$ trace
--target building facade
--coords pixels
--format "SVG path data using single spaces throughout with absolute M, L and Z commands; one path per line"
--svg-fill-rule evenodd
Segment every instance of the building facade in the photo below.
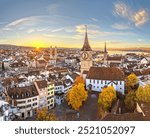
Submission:
M 98 92 L 101 92 L 103 88 L 109 86 L 113 86 L 116 91 L 121 93 L 124 94 L 125 80 L 124 74 L 119 68 L 111 67 L 91 67 L 89 72 L 88 73 L 86 80 L 86 89 Z

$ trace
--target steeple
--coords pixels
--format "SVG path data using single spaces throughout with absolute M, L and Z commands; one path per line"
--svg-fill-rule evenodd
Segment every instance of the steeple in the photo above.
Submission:
M 89 44 L 88 40 L 87 29 L 87 25 L 85 25 L 85 37 L 84 44 L 81 50 L 82 51 L 92 51 L 92 50 Z
M 107 53 L 106 42 L 105 40 L 105 42 L 104 53 Z

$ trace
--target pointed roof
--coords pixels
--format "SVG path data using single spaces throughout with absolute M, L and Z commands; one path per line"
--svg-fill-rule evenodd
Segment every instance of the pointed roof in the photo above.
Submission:
M 104 53 L 107 53 L 106 42 L 105 40 L 105 42 Z
M 92 51 L 92 50 L 89 44 L 88 39 L 87 30 L 87 26 L 85 24 L 85 29 L 86 29 L 85 33 L 85 37 L 84 44 L 81 50 L 82 51 Z

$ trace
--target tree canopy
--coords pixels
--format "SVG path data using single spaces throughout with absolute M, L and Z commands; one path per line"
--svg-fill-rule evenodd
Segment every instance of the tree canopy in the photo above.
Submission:
M 116 92 L 113 86 L 108 86 L 110 87 L 103 88 L 102 92 L 99 94 L 99 98 L 98 101 L 99 105 L 103 107 L 105 110 L 109 110 L 113 102 L 113 101 L 117 99 Z
M 48 109 L 46 108 L 41 109 L 37 110 L 36 120 L 39 121 L 57 121 L 58 119 L 54 113 L 48 113 Z
M 82 76 L 77 76 L 75 80 L 74 85 L 78 85 L 79 83 L 83 83 L 84 85 L 84 80 Z
M 136 94 L 137 100 L 143 102 L 150 102 L 150 84 L 148 85 L 144 86 L 146 87 L 141 87 L 141 86 L 137 89 Z
M 132 73 L 127 77 L 126 82 L 127 91 L 129 91 L 133 89 L 134 89 L 138 82 L 138 80 L 137 76 L 133 73 Z
M 68 103 L 68 105 L 72 105 L 70 106 L 75 110 L 79 110 L 79 109 L 82 105 L 85 100 L 86 102 L 86 100 L 88 96 L 87 92 L 84 87 L 84 84 L 83 83 L 79 83 L 79 84 L 73 86 L 72 88 L 68 93 L 66 99 Z

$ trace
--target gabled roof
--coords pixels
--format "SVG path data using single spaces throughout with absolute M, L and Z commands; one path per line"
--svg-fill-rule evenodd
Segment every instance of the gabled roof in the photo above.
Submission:
M 119 69 L 120 68 L 112 67 L 91 67 L 87 76 L 87 79 L 91 79 L 104 80 L 117 80 L 115 81 L 119 80 L 117 81 L 121 80 L 125 80 L 124 72 Z
M 23 99 L 33 97 L 38 95 L 37 89 L 36 89 L 35 85 L 30 85 L 32 86 L 18 87 L 9 88 L 7 92 L 9 96 L 13 99 Z
M 39 80 L 41 81 L 36 81 L 37 85 L 38 85 L 39 89 L 46 88 L 47 88 L 48 85 L 46 80 Z

